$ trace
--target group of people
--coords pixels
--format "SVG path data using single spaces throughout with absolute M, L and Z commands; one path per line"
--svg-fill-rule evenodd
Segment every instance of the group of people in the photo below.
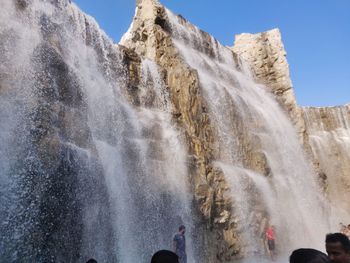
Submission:
M 342 228 L 340 233 L 335 233 L 326 235 L 325 243 L 325 247 L 328 255 L 322 252 L 315 249 L 309 248 L 301 248 L 293 251 L 289 259 L 289 263 L 350 263 L 350 224 Z M 275 259 L 275 232 L 274 226 L 268 226 L 265 233 L 265 237 L 269 254 L 272 261 L 276 260 Z
M 326 235 L 325 244 L 326 251 L 328 255 L 327 255 L 320 251 L 314 249 L 308 248 L 303 248 L 293 251 L 290 257 L 290 263 L 350 263 L 350 241 L 348 237 L 342 233 L 335 233 Z
M 327 254 L 312 248 L 302 248 L 294 250 L 290 256 L 289 261 L 291 263 L 350 263 L 350 241 L 348 237 L 344 232 L 328 234 L 327 233 L 325 241 L 325 246 Z M 187 263 L 186 244 L 185 233 L 186 229 L 184 225 L 180 225 L 178 233 L 174 234 L 173 243 L 173 251 L 167 250 L 162 250 L 158 251 L 152 256 L 151 263 Z M 274 261 L 276 256 L 275 249 L 275 231 L 274 226 L 268 226 L 265 232 L 265 238 L 268 250 L 272 261 Z M 98 263 L 94 259 L 90 259 L 87 263 Z M 350 224 L 348 226 L 349 231 L 350 233 Z
M 151 263 L 187 263 L 186 244 L 186 240 L 185 235 L 186 229 L 184 225 L 180 225 L 182 226 L 179 226 L 178 233 L 175 234 L 173 238 L 173 251 L 167 250 L 162 250 L 158 251 L 152 256 Z M 94 259 L 90 259 L 85 263 L 96 263 L 98 262 Z
M 350 225 L 347 226 L 348 232 L 334 233 L 326 235 L 325 243 L 325 247 L 327 254 L 312 248 L 301 248 L 293 251 L 289 259 L 289 263 L 350 263 L 350 240 L 346 233 L 350 233 Z M 152 258 L 151 263 L 187 263 L 185 235 L 185 226 L 179 226 L 179 232 L 174 236 L 173 243 L 173 251 L 163 250 L 156 252 Z M 271 225 L 267 227 L 265 234 L 265 239 L 271 260 L 274 261 L 276 256 L 275 247 L 275 227 Z

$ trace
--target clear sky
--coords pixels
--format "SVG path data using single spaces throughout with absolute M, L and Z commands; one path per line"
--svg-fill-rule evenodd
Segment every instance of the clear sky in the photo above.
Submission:
M 282 38 L 287 54 L 293 84 L 298 104 L 304 106 L 330 106 L 350 103 L 350 0 L 186 0 L 160 0 L 160 2 L 175 13 L 180 14 L 192 23 L 212 35 L 224 45 L 232 46 L 234 41 L 234 35 L 242 33 L 259 33 L 276 27 L 281 30 Z M 95 18 L 102 28 L 116 43 L 120 38 L 127 30 L 134 14 L 136 0 L 73 0 L 82 10 Z

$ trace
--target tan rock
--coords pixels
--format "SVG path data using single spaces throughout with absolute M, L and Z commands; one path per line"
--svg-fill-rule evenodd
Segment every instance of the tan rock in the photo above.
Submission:
M 257 245 L 256 251 L 247 251 L 247 245 L 239 238 L 243 233 L 240 220 L 235 211 L 236 201 L 232 197 L 230 186 L 220 168 L 215 166 L 212 160 L 220 159 L 220 149 L 218 149 L 213 122 L 207 112 L 208 107 L 201 92 L 198 74 L 181 57 L 173 42 L 165 9 L 155 0 L 138 0 L 136 14 L 131 26 L 120 42 L 125 47 L 125 55 L 130 75 L 127 93 L 130 100 L 137 106 L 139 102 L 138 93 L 140 57 L 149 59 L 157 63 L 171 101 L 173 120 L 182 131 L 188 145 L 190 180 L 197 209 L 206 225 L 204 237 L 210 256 L 207 262 L 229 261 L 261 250 L 262 244 Z M 342 195 L 347 196 L 349 167 L 344 150 L 335 142 L 338 138 L 332 137 L 327 145 L 332 145 L 326 158 L 317 153 L 312 137 L 322 129 L 333 134 L 340 126 L 348 130 L 342 122 L 341 126 L 337 115 L 326 110 L 319 110 L 316 116 L 310 117 L 312 122 L 305 124 L 306 114 L 315 115 L 315 111 L 300 108 L 296 103 L 285 52 L 279 30 L 276 29 L 258 34 L 242 34 L 237 36 L 232 54 L 235 61 L 243 61 L 240 68 L 244 68 L 244 63 L 249 66 L 256 80 L 270 89 L 297 129 L 300 139 L 309 155 L 320 178 L 320 182 L 331 197 L 344 203 L 346 198 L 334 195 L 330 186 L 330 174 L 338 174 L 335 185 L 342 184 Z M 236 121 L 236 117 L 234 112 L 231 117 L 234 124 L 235 135 L 239 141 L 238 152 L 245 168 L 269 177 L 272 173 L 258 136 L 248 135 L 244 132 L 246 128 L 244 122 Z M 255 204 L 249 216 L 249 227 L 256 237 L 262 236 L 269 221 L 269 216 L 258 192 L 251 181 L 247 180 L 244 185 L 250 192 L 250 202 Z M 210 57 L 215 57 L 215 44 L 210 35 L 202 31 L 198 31 L 202 40 L 196 43 L 196 48 Z M 179 17 L 180 24 L 194 30 L 194 27 L 183 18 Z M 334 164 L 328 165 L 325 159 L 330 156 Z M 258 128 L 263 124 L 257 122 L 253 124 Z M 349 209 L 348 205 L 342 204 L 343 208 Z M 318 123 L 315 128 L 314 120 Z
M 349 105 L 334 107 L 325 107 L 321 108 L 311 107 L 299 107 L 296 102 L 290 78 L 287 60 L 280 33 L 278 29 L 274 29 L 266 32 L 255 34 L 241 34 L 236 36 L 235 44 L 232 50 L 239 55 L 240 58 L 247 63 L 257 81 L 267 86 L 275 95 L 277 99 L 289 115 L 298 131 L 305 150 L 311 160 L 320 184 L 323 188 L 338 214 L 332 216 L 336 218 L 348 218 L 350 208 L 347 200 L 349 199 L 350 171 L 349 162 L 350 164 L 350 146 Z M 246 158 L 249 164 L 251 159 L 260 172 L 264 165 L 263 158 L 252 157 Z
M 232 201 L 230 196 L 226 194 L 228 186 L 220 170 L 214 169 L 212 164 L 213 156 L 213 145 L 214 140 L 211 122 L 206 111 L 206 106 L 199 89 L 199 82 L 197 73 L 186 64 L 179 55 L 167 30 L 167 19 L 165 9 L 156 1 L 144 0 L 138 2 L 136 13 L 133 23 L 128 32 L 121 40 L 121 44 L 132 50 L 143 57 L 156 61 L 163 74 L 164 81 L 168 89 L 172 104 L 174 120 L 183 129 L 188 146 L 188 152 L 192 157 L 190 165 L 191 171 L 190 176 L 198 209 L 213 233 L 223 236 L 223 229 L 229 227 L 230 212 Z M 208 248 L 208 251 L 216 251 L 221 246 L 224 250 L 228 259 L 233 250 L 238 253 L 237 242 L 231 245 L 232 238 L 227 235 L 227 239 L 222 239 L 216 242 L 208 240 L 208 244 L 215 244 L 216 248 Z M 211 233 L 206 233 L 204 239 L 212 238 Z M 224 248 L 230 248 L 231 252 L 227 252 Z M 212 47 L 208 45 L 206 48 L 210 51 Z M 214 262 L 214 259 L 208 259 L 208 262 Z M 208 252 L 213 256 L 216 252 Z
M 308 136 L 314 162 L 319 175 L 319 179 L 325 190 L 328 198 L 332 204 L 336 213 L 333 216 L 339 219 L 338 221 L 345 221 L 349 217 L 350 205 L 348 201 L 350 197 L 350 119 L 350 104 L 342 106 L 318 108 L 314 107 L 303 107 L 303 115 L 306 125 L 306 132 Z
M 267 86 L 275 95 L 281 106 L 284 108 L 291 118 L 297 129 L 302 143 L 305 139 L 304 137 L 305 125 L 301 115 L 301 111 L 297 105 L 289 72 L 289 68 L 286 56 L 287 55 L 282 42 L 280 31 L 277 29 L 273 29 L 262 33 L 254 34 L 243 33 L 245 34 L 236 35 L 235 39 L 235 43 L 232 49 L 237 54 L 248 64 L 254 75 L 257 81 Z

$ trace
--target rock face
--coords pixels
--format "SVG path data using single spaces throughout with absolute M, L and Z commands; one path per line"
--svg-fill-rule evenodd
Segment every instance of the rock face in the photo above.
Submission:
M 289 68 L 286 56 L 287 55 L 282 42 L 280 31 L 278 29 L 274 29 L 262 33 L 254 34 L 247 34 L 247 33 L 236 35 L 234 45 L 232 49 L 235 53 L 239 54 L 242 59 L 247 62 L 253 73 L 257 81 L 267 86 L 273 92 L 283 108 L 287 111 L 300 134 L 300 139 L 305 140 L 304 135 L 305 127 L 301 112 L 297 105 L 289 72 Z
M 229 49 L 181 17 L 173 14 L 156 0 L 138 0 L 134 20 L 119 44 L 113 44 L 92 19 L 86 16 L 69 1 L 4 0 L 4 13 L 0 14 L 0 124 L 0 169 L 2 173 L 0 189 L 0 257 L 7 262 L 84 262 L 93 255 L 100 262 L 148 262 L 151 255 L 171 242 L 171 235 L 181 223 L 187 226 L 187 249 L 189 262 L 229 262 L 249 257 L 253 263 L 268 255 L 262 238 L 267 225 L 274 224 L 277 229 L 281 254 L 286 253 L 293 247 L 301 246 L 300 236 L 317 224 L 319 231 L 305 236 L 305 246 L 312 246 L 323 239 L 330 219 L 341 217 L 343 221 L 349 219 L 350 153 L 349 140 L 350 106 L 327 108 L 300 108 L 296 103 L 280 33 L 277 29 L 256 35 L 244 34 L 237 36 L 235 46 Z M 313 209 L 329 204 L 321 198 L 317 182 L 322 186 L 326 197 L 335 208 L 331 214 Z
M 305 150 L 312 161 L 314 170 L 318 175 L 318 179 L 333 207 L 338 207 L 335 209 L 336 214 L 332 220 L 342 220 L 346 221 L 349 215 L 346 211 L 349 211 L 348 201 L 349 195 L 349 140 L 349 105 L 342 106 L 318 108 L 314 107 L 302 107 L 298 106 L 293 93 L 286 55 L 278 28 L 266 32 L 255 34 L 241 34 L 236 36 L 235 43 L 232 49 L 246 61 L 253 72 L 256 79 L 272 90 L 278 100 L 288 113 L 298 131 L 303 143 Z
M 306 125 L 306 130 L 312 151 L 312 155 L 320 176 L 320 180 L 322 180 L 325 188 L 325 192 L 335 210 L 338 221 L 346 221 L 348 217 L 350 192 L 350 178 L 349 174 L 350 168 L 350 144 L 349 140 L 350 132 L 350 105 L 319 108 L 313 107 L 303 107 L 303 115 Z
M 132 65 L 141 60 L 130 52 L 115 46 L 102 34 L 94 21 L 81 13 L 67 1 L 52 1 L 48 3 L 23 0 L 19 1 L 4 1 L 4 12 L 0 16 L 1 34 L 0 47 L 1 56 L 0 77 L 1 131 L 0 140 L 1 194 L 0 259 L 5 262 L 76 262 L 85 257 L 84 247 L 91 249 L 91 242 L 100 242 L 101 253 L 109 256 L 109 260 L 116 261 L 113 246 L 112 216 L 109 210 L 107 187 L 103 180 L 103 169 L 94 139 L 89 111 L 90 98 L 86 91 L 89 86 L 96 89 L 96 77 L 101 86 L 103 77 L 119 81 L 119 76 L 124 77 L 127 88 L 132 86 L 133 78 Z M 86 65 L 81 58 L 86 56 L 90 58 Z M 105 77 L 99 72 L 98 68 L 104 68 Z M 91 77 L 88 81 L 84 80 L 87 75 Z M 86 76 L 79 74 L 85 70 Z M 90 240 L 90 235 L 94 237 L 94 241 Z M 73 38 L 74 33 L 80 38 Z
M 176 122 L 183 130 L 187 142 L 189 155 L 191 185 L 196 203 L 203 220 L 199 223 L 198 228 L 209 229 L 214 225 L 220 226 L 218 233 L 209 233 L 202 236 L 203 245 L 207 248 L 209 244 L 215 243 L 219 246 L 227 246 L 219 244 L 224 241 L 222 229 L 224 225 L 228 225 L 230 217 L 227 211 L 231 209 L 231 200 L 224 197 L 227 186 L 220 170 L 214 170 L 212 163 L 213 157 L 213 132 L 203 99 L 201 95 L 197 73 L 183 61 L 169 34 L 169 22 L 164 7 L 160 5 L 158 1 L 147 0 L 138 2 L 135 17 L 129 30 L 122 39 L 120 44 L 124 45 L 142 56 L 155 61 L 161 67 L 164 80 L 168 88 L 172 105 L 172 114 Z M 210 261 L 215 261 L 215 249 L 202 249 L 209 254 L 203 254 L 203 261 L 205 257 Z M 237 241 L 230 237 L 232 249 L 236 249 Z M 214 235 L 220 236 L 217 240 Z
M 246 131 L 262 130 L 273 133 L 277 130 L 270 130 L 275 124 L 269 121 L 271 117 L 260 116 L 259 99 L 254 102 L 255 96 L 266 96 L 262 94 L 243 94 L 239 89 L 251 89 L 243 85 L 257 85 L 252 82 L 240 79 L 239 70 L 244 71 L 246 63 L 252 68 L 256 80 L 269 88 L 279 103 L 289 115 L 297 128 L 300 141 L 307 145 L 307 136 L 301 110 L 296 103 L 291 84 L 286 56 L 278 30 L 255 35 L 245 35 L 238 37 L 233 52 L 223 47 L 209 35 L 195 27 L 180 16 L 176 17 L 156 1 L 138 1 L 135 17 L 131 26 L 120 43 L 138 54 L 154 61 L 159 65 L 165 83 L 168 87 L 174 119 L 185 135 L 189 153 L 191 170 L 190 177 L 195 201 L 195 206 L 202 217 L 202 223 L 205 230 L 202 247 L 209 262 L 224 261 L 266 253 L 261 245 L 254 247 L 251 242 L 260 244 L 266 226 L 271 220 L 276 222 L 266 203 L 259 198 L 260 186 L 254 182 L 255 174 L 267 178 L 276 176 L 280 173 L 288 173 L 293 170 L 288 160 L 281 160 L 283 168 L 276 166 L 273 159 L 280 158 L 272 152 L 286 151 L 260 135 Z M 216 98 L 209 93 L 216 89 L 227 94 L 222 95 L 216 94 L 225 110 L 213 102 Z M 299 143 L 295 141 L 293 152 L 303 157 Z M 294 173 L 309 173 L 306 162 L 303 158 L 300 165 L 305 170 Z M 312 177 L 303 183 L 313 189 Z M 285 202 L 293 202 L 282 196 L 280 206 L 286 206 Z M 249 212 L 249 219 L 243 222 L 242 213 Z M 239 197 L 234 191 L 240 191 L 243 184 L 245 189 Z M 275 135 L 280 141 L 287 134 Z M 264 107 L 275 107 L 273 101 Z M 280 126 L 285 125 L 289 129 L 280 116 Z M 232 72 L 226 74 L 225 70 L 231 68 Z M 246 96 L 251 96 L 253 100 L 246 100 Z M 224 122 L 218 114 L 224 114 Z M 279 229 L 283 232 L 282 221 Z M 216 246 L 207 246 L 213 242 Z M 283 192 L 275 194 L 283 196 Z M 244 197 L 246 191 L 250 193 Z M 291 141 L 294 135 L 290 134 Z

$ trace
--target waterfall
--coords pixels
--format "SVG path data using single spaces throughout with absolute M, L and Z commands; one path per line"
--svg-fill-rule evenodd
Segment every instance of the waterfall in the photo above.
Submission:
M 315 180 L 316 176 L 309 165 L 298 140 L 296 132 L 291 122 L 266 87 L 255 83 L 246 65 L 235 56 L 231 50 L 223 46 L 212 37 L 190 24 L 182 18 L 174 15 L 167 9 L 170 26 L 170 31 L 176 47 L 190 67 L 198 72 L 201 88 L 208 107 L 209 116 L 216 131 L 218 153 L 216 157 L 216 165 L 222 169 L 226 178 L 231 184 L 231 192 L 234 204 L 231 212 L 238 217 L 234 220 L 239 226 L 241 240 L 245 245 L 245 251 L 246 255 L 264 254 L 261 235 L 263 235 L 262 220 L 267 220 L 276 226 L 276 232 L 280 254 L 287 257 L 293 249 L 300 247 L 315 247 L 323 250 L 324 235 L 329 231 L 327 202 L 323 198 L 320 190 Z M 246 161 L 250 158 L 256 161 L 258 169 L 250 168 Z M 245 151 L 250 148 L 254 150 L 253 154 Z M 253 258 L 247 262 L 255 262 Z
M 69 0 L 3 0 L 0 20 L 0 262 L 83 262 L 92 257 L 99 262 L 149 262 L 154 251 L 172 248 L 173 235 L 181 224 L 185 224 L 188 262 L 222 260 L 221 249 L 233 252 L 227 257 L 242 256 L 244 262 L 258 262 L 266 260 L 266 249 L 262 238 L 267 224 L 275 224 L 279 257 L 278 262 L 284 262 L 292 250 L 301 247 L 313 247 L 323 250 L 324 235 L 341 220 L 349 219 L 348 205 L 342 196 L 350 186 L 345 174 L 350 160 L 348 107 L 327 109 L 334 123 L 330 127 L 319 109 L 303 109 L 313 160 L 307 158 L 290 119 L 266 86 L 256 83 L 248 65 L 230 49 L 221 45 L 217 40 L 168 10 L 164 11 L 157 1 L 145 1 L 139 20 L 135 19 L 123 40 L 139 48 L 125 47 L 114 43 L 99 27 L 93 18 L 84 14 Z M 176 117 L 185 105 L 187 97 L 177 105 L 176 98 L 179 88 L 168 79 L 173 68 L 180 74 L 190 72 L 192 84 L 197 85 L 197 74 L 200 91 L 195 90 L 194 115 Z M 326 174 L 328 201 L 322 194 L 319 182 L 311 163 L 319 160 L 319 170 Z M 191 147 L 201 150 L 203 138 L 211 138 L 200 160 L 202 167 L 194 172 L 197 164 Z M 239 252 L 224 248 L 227 236 L 238 239 Z M 224 201 L 215 199 L 217 174 Z M 209 189 L 211 196 L 201 196 L 196 192 L 200 187 Z M 341 156 L 344 167 L 333 165 L 337 160 L 327 156 Z M 227 224 L 224 228 L 215 216 L 217 211 Z M 136 53 L 140 53 L 159 60 L 159 64 Z M 171 52 L 166 52 L 156 44 L 165 44 Z M 201 118 L 205 119 L 205 131 L 201 134 Z M 203 213 L 201 203 L 204 199 L 206 206 Z M 217 238 L 219 244 L 208 244 Z M 232 204 L 231 210 L 221 212 Z
M 341 222 L 347 222 L 350 215 L 349 212 L 350 207 L 346 195 L 350 186 L 350 182 L 346 175 L 350 162 L 350 125 L 348 111 L 349 105 L 341 107 L 329 107 L 324 109 L 316 108 L 303 108 L 303 113 L 309 135 L 309 139 L 313 155 L 318 161 L 322 172 L 327 182 L 327 191 L 328 197 L 331 203 L 332 211 L 331 217 L 332 224 L 336 226 Z
M 98 27 L 93 19 L 81 13 L 79 9 L 68 1 L 18 1 L 4 0 L 0 17 L 0 121 L 1 125 L 0 136 L 0 220 L 0 258 L 5 262 L 84 262 L 92 256 L 100 262 L 149 262 L 152 254 L 159 249 L 171 249 L 173 235 L 181 223 L 187 226 L 188 258 L 195 263 L 195 246 L 192 239 L 195 218 L 193 214 L 187 168 L 187 155 L 182 133 L 172 121 L 167 91 L 156 66 L 152 61 L 143 60 L 140 65 L 141 79 L 138 87 L 138 103 L 132 104 L 128 98 L 128 70 L 123 49 L 113 43 Z

